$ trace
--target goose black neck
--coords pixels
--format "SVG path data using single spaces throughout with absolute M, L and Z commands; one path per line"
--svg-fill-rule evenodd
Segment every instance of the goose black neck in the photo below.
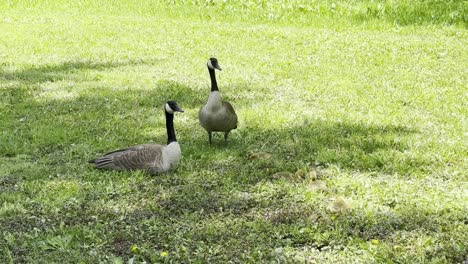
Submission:
M 168 140 L 168 144 L 170 144 L 172 142 L 178 141 L 176 139 L 176 137 L 173 123 L 174 115 L 174 114 L 169 113 L 166 111 L 165 110 L 166 121 L 166 125 Z
M 215 74 L 215 70 L 208 67 L 209 72 L 211 80 L 211 92 L 215 91 L 219 91 L 218 88 Z

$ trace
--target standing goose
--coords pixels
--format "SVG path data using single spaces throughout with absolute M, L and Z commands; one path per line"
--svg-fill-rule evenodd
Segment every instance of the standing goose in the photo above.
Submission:
M 163 173 L 176 168 L 181 156 L 181 150 L 177 141 L 173 124 L 174 112 L 184 112 L 177 104 L 175 101 L 167 101 L 164 108 L 165 111 L 166 125 L 168 140 L 167 145 L 151 144 L 146 144 L 134 146 L 110 152 L 101 157 L 88 161 L 94 164 L 96 168 L 101 169 L 120 170 L 118 171 L 131 170 L 144 170 L 151 174 L 156 174 Z
M 238 119 L 234 109 L 230 103 L 225 101 L 222 101 L 217 84 L 215 73 L 215 69 L 221 70 L 221 69 L 216 58 L 209 58 L 207 65 L 211 80 L 211 91 L 207 103 L 199 110 L 199 121 L 202 127 L 208 132 L 209 141 L 210 145 L 212 141 L 212 132 L 224 132 L 224 138 L 226 145 L 229 132 L 232 130 L 237 128 Z

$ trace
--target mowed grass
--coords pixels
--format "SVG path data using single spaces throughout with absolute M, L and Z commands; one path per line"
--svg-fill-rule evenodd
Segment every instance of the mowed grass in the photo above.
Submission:
M 180 2 L 176 3 L 143 1 L 137 5 L 127 1 L 81 1 L 71 4 L 55 1 L 20 2 L 8 1 L 0 6 L 0 263 L 15 263 L 125 263 L 129 261 L 153 263 L 224 263 L 293 262 L 338 263 L 455 263 L 467 260 L 467 118 L 468 114 L 467 60 L 466 3 L 459 1 L 417 1 L 412 5 L 406 1 L 335 1 L 309 2 L 291 1 L 291 8 L 284 2 L 242 1 Z M 119 172 L 97 171 L 87 164 L 88 160 L 113 149 L 150 142 L 164 143 L 166 139 L 162 106 L 169 99 L 176 100 L 186 112 L 175 117 L 175 127 L 183 152 L 183 160 L 176 172 L 155 177 L 139 172 Z M 221 134 L 215 137 L 213 146 L 208 145 L 206 132 L 198 125 L 197 114 L 210 92 L 206 61 L 211 56 L 217 57 L 224 71 L 217 73 L 221 94 L 235 106 L 240 120 L 239 128 L 231 134 L 228 146 L 223 146 Z M 350 209 L 338 213 L 329 205 L 341 197 L 349 203 Z M 273 155 L 268 159 L 249 159 L 250 154 L 264 151 Z M 318 190 L 314 186 L 315 177 L 326 184 L 326 189 Z M 274 174 L 281 171 L 305 172 L 292 176 Z

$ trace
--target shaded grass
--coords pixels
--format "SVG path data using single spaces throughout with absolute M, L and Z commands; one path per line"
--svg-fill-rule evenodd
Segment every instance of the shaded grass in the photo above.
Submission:
M 140 173 L 96 172 L 85 166 L 87 158 L 96 154 L 89 147 L 104 152 L 113 147 L 152 141 L 152 134 L 144 134 L 145 126 L 138 121 L 152 118 L 155 101 L 161 104 L 164 95 L 173 95 L 190 110 L 200 103 L 187 95 L 193 90 L 175 82 L 160 81 L 153 91 L 126 91 L 124 100 L 120 92 L 102 88 L 91 96 L 78 96 L 73 99 L 39 102 L 23 94 L 23 104 L 33 108 L 27 112 L 41 114 L 52 109 L 57 116 L 77 115 L 69 108 L 101 115 L 83 123 L 61 118 L 48 121 L 47 117 L 33 116 L 27 117 L 41 122 L 31 124 L 26 134 L 15 134 L 24 147 L 5 146 L 3 153 L 10 157 L 1 159 L 12 167 L 6 169 L 9 173 L 2 178 L 4 204 L 1 225 L 22 235 L 23 245 L 13 238 L 8 244 L 17 246 L 7 251 L 17 260 L 30 261 L 47 251 L 50 259 L 91 260 L 98 256 L 104 261 L 111 255 L 155 261 L 162 261 L 157 252 L 170 251 L 173 261 L 226 261 L 233 258 L 245 261 L 274 258 L 295 258 L 305 247 L 319 256 L 329 251 L 339 261 L 334 252 L 356 245 L 370 253 L 368 261 L 391 258 L 398 260 L 401 253 L 385 246 L 377 250 L 365 242 L 374 239 L 398 246 L 405 243 L 399 238 L 400 234 L 409 234 L 411 243 L 424 234 L 431 240 L 423 245 L 442 244 L 424 253 L 427 259 L 441 258 L 456 259 L 465 250 L 430 237 L 441 231 L 460 241 L 459 228 L 464 226 L 463 204 L 445 201 L 445 213 L 437 211 L 420 211 L 417 197 L 407 197 L 407 190 L 396 187 L 390 199 L 384 192 L 379 208 L 359 206 L 349 214 L 335 216 L 325 213 L 329 195 L 317 194 L 304 189 L 305 183 L 273 180 L 270 175 L 275 171 L 288 170 L 293 171 L 310 163 L 320 168 L 335 167 L 340 169 L 327 170 L 321 178 L 332 180 L 338 172 L 341 179 L 335 178 L 337 190 L 331 185 L 333 193 L 349 192 L 350 196 L 372 203 L 366 195 L 381 193 L 379 190 L 369 192 L 367 185 L 373 174 L 390 178 L 390 174 L 416 175 L 429 173 L 432 166 L 442 166 L 423 161 L 419 162 L 405 155 L 413 134 L 421 132 L 403 127 L 374 127 L 361 124 L 347 124 L 305 120 L 299 127 L 286 127 L 268 130 L 256 125 L 240 129 L 228 148 L 207 146 L 203 131 L 199 131 L 191 141 L 181 141 L 184 152 L 184 160 L 177 173 L 154 178 Z M 347 187 L 339 170 L 373 171 L 363 186 Z M 246 162 L 248 150 L 260 150 L 275 153 L 272 160 Z M 192 132 L 191 128 L 178 125 L 177 132 L 187 138 Z M 131 118 L 121 117 L 114 109 L 132 109 Z M 109 132 L 108 127 L 114 126 L 113 115 L 119 115 L 119 123 L 126 123 Z M 405 255 L 404 261 L 422 260 L 416 255 Z M 36 137 L 42 133 L 33 128 L 43 126 L 47 137 Z M 38 249 L 31 253 L 22 250 L 32 244 Z M 164 141 L 164 131 L 157 128 L 159 141 Z M 235 250 L 242 247 L 250 250 L 245 256 Z M 138 244 L 138 254 L 132 253 L 129 248 Z M 156 121 L 161 128 L 164 122 L 160 116 Z M 112 102 L 110 108 L 103 107 L 102 102 Z M 82 131 L 80 127 L 98 129 Z M 33 152 L 26 146 L 37 146 Z M 442 213 L 449 217 L 438 220 Z M 130 133 L 128 127 L 139 128 Z M 103 138 L 92 136 L 108 134 Z M 351 174 L 350 183 L 356 181 Z
M 457 253 L 463 255 L 463 248 L 443 242 L 450 236 L 451 241 L 463 241 L 462 229 L 464 218 L 463 209 L 455 206 L 444 213 L 450 215 L 450 224 L 440 217 L 440 212 L 422 210 L 418 203 L 424 201 L 415 197 L 405 202 L 396 202 L 393 209 L 375 208 L 357 205 L 352 213 L 338 216 L 326 214 L 321 202 L 326 196 L 313 194 L 307 199 L 297 196 L 303 192 L 295 190 L 299 185 L 294 185 L 263 182 L 248 188 L 244 187 L 244 193 L 233 191 L 240 186 L 220 183 L 219 179 L 204 173 L 202 178 L 173 175 L 154 178 L 138 175 L 126 176 L 118 173 L 119 178 L 95 180 L 90 184 L 82 183 L 81 191 L 74 198 L 59 206 L 55 204 L 48 207 L 60 209 L 52 212 L 45 208 L 28 206 L 28 213 L 2 219 L 2 226 L 10 226 L 20 234 L 30 234 L 30 230 L 37 230 L 36 234 L 26 235 L 26 241 L 52 253 L 51 260 L 56 256 L 85 259 L 90 250 L 98 251 L 101 257 L 112 253 L 127 258 L 133 255 L 129 249 L 133 245 L 138 245 L 141 250 L 137 255 L 139 259 L 158 260 L 158 252 L 166 250 L 170 252 L 173 260 L 185 261 L 192 260 L 219 261 L 276 258 L 278 252 L 271 249 L 300 250 L 305 247 L 316 250 L 319 256 L 329 253 L 335 254 L 344 248 L 357 246 L 375 260 L 391 258 L 406 261 L 421 261 L 420 255 L 402 254 L 403 248 L 398 250 L 392 249 L 392 244 L 399 247 L 411 245 L 417 252 L 418 246 L 413 243 L 426 236 L 425 246 L 429 246 L 430 250 L 426 250 L 424 260 L 445 257 L 452 260 Z M 13 255 L 19 259 L 36 254 L 41 254 L 42 250 L 26 253 L 21 251 L 27 244 L 13 248 Z M 60 250 L 61 245 L 55 245 L 52 239 L 67 240 L 71 234 L 74 242 L 64 247 L 69 254 Z M 371 246 L 367 242 L 371 239 L 380 239 L 382 247 Z M 250 250 L 245 256 L 239 255 L 239 247 Z M 82 252 L 80 257 L 70 252 Z M 433 236 L 441 231 L 442 236 Z M 92 247 L 82 246 L 90 243 Z M 405 199 L 401 193 L 399 199 Z
M 147 125 L 159 127 L 161 133 L 164 121 L 160 115 L 154 124 L 142 123 L 141 118 L 146 119 L 158 114 L 159 107 L 165 100 L 177 98 L 178 102 L 188 110 L 204 103 L 202 98 L 196 99 L 192 96 L 193 90 L 189 87 L 169 81 L 158 81 L 155 88 L 149 91 L 141 90 L 129 90 L 117 93 L 103 87 L 93 90 L 93 96 L 79 96 L 65 101 L 59 100 L 50 100 L 38 103 L 28 95 L 29 91 L 22 88 L 5 89 L 4 92 L 17 100 L 16 105 L 28 114 L 13 114 L 11 120 L 5 120 L 16 133 L 8 133 L 0 146 L 4 156 L 14 156 L 22 154 L 31 153 L 30 146 L 37 146 L 35 156 L 58 152 L 51 165 L 56 165 L 90 153 L 84 152 L 87 145 L 94 145 L 103 152 L 121 145 L 129 145 L 152 141 L 152 136 L 147 134 Z M 294 169 L 298 160 L 319 165 L 337 164 L 345 168 L 405 174 L 413 173 L 417 170 L 428 171 L 438 160 L 427 160 L 422 156 L 416 159 L 403 153 L 409 149 L 408 140 L 417 130 L 396 126 L 373 126 L 362 124 L 333 123 L 317 120 L 304 119 L 301 124 L 266 129 L 260 124 L 254 124 L 241 130 L 234 150 L 245 155 L 234 159 L 245 158 L 247 151 L 260 150 L 275 153 L 279 160 L 270 164 L 263 164 L 272 170 L 285 169 Z M 206 157 L 206 153 L 215 157 L 218 150 L 207 148 L 204 136 L 198 136 L 186 144 L 189 149 L 186 154 L 192 158 Z M 57 118 L 43 120 L 43 113 L 53 110 Z M 113 145 L 114 135 L 119 135 L 119 144 Z M 156 141 L 164 142 L 165 136 L 162 132 Z M 125 122 L 126 126 L 114 127 L 115 122 Z M 181 133 L 188 133 L 191 128 L 180 128 Z M 42 77 L 36 77 L 32 79 L 42 83 Z M 53 143 L 49 142 L 50 137 L 55 139 Z M 84 112 L 77 117 L 76 112 Z M 136 106 L 139 108 L 128 111 Z

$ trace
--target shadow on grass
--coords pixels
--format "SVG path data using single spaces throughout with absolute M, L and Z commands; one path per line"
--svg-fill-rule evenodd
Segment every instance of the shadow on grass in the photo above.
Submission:
M 310 121 L 303 125 L 275 129 L 249 128 L 243 128 L 231 138 L 228 146 L 221 145 L 208 146 L 203 130 L 198 133 L 198 138 L 191 142 L 182 142 L 184 153 L 184 160 L 180 166 L 177 174 L 187 174 L 191 176 L 179 177 L 179 182 L 171 182 L 171 178 L 163 177 L 155 178 L 155 181 L 164 186 L 171 187 L 178 186 L 176 191 L 164 197 L 168 198 L 161 201 L 161 205 L 175 215 L 194 212 L 202 210 L 206 213 L 215 212 L 220 208 L 227 207 L 237 213 L 241 213 L 245 210 L 255 206 L 246 201 L 226 200 L 222 197 L 232 197 L 231 188 L 249 190 L 244 186 L 253 186 L 259 182 L 272 181 L 272 176 L 275 172 L 288 171 L 293 173 L 304 167 L 320 167 L 337 166 L 346 170 L 354 170 L 379 173 L 398 173 L 404 175 L 423 170 L 430 162 L 423 159 L 418 160 L 404 153 L 409 150 L 407 140 L 416 132 L 405 127 L 381 126 L 368 126 L 360 124 L 336 123 L 317 121 Z M 272 154 L 272 158 L 265 160 L 250 160 L 247 155 L 252 151 L 264 151 Z
M 109 240 L 102 250 L 121 256 L 130 257 L 129 246 L 137 243 L 166 244 L 176 249 L 182 240 L 187 242 L 183 245 L 193 252 L 200 246 L 196 241 L 222 245 L 220 257 L 235 258 L 235 247 L 243 246 L 252 251 L 258 245 L 265 255 L 270 248 L 310 245 L 317 248 L 330 243 L 330 238 L 346 245 L 346 235 L 335 235 L 327 238 L 297 233 L 297 226 L 310 227 L 306 220 L 312 214 L 322 214 L 318 208 L 303 204 L 294 209 L 285 190 L 272 190 L 272 197 L 263 200 L 242 195 L 243 191 L 248 192 L 259 182 L 271 181 L 273 172 L 288 170 L 293 172 L 305 164 L 324 167 L 334 165 L 344 169 L 406 174 L 424 167 L 426 161 L 416 161 L 405 154 L 409 147 L 407 143 L 414 131 L 404 127 L 386 126 L 306 120 L 301 124 L 269 129 L 258 127 L 242 127 L 232 135 L 228 147 L 208 146 L 205 132 L 197 124 L 196 113 L 205 100 L 205 94 L 197 94 L 189 87 L 175 82 L 159 81 L 154 90 L 135 90 L 117 91 L 110 89 L 90 90 L 75 97 L 62 100 L 37 100 L 25 86 L 50 81 L 50 76 L 65 74 L 59 78 L 68 78 L 67 71 L 79 65 L 53 68 L 49 73 L 45 68 L 33 71 L 30 78 L 25 72 L 9 76 L 22 82 L 19 86 L 2 88 L 2 92 L 23 100 L 13 107 L 4 107 L 5 113 L 0 119 L 5 125 L 0 136 L 0 154 L 3 160 L 12 159 L 24 165 L 10 164 L 9 173 L 0 182 L 0 190 L 18 194 L 28 202 L 23 203 L 24 213 L 1 218 L 0 225 L 12 232 L 29 232 L 35 228 L 52 233 L 62 222 L 76 231 L 89 226 L 99 226 L 99 232 Z M 126 146 L 151 142 L 165 142 L 164 119 L 160 106 L 168 99 L 174 99 L 190 113 L 187 118 L 194 121 L 175 124 L 183 148 L 184 158 L 177 172 L 156 177 L 146 175 L 138 179 L 137 184 L 129 185 L 128 180 L 136 176 L 131 172 L 107 172 L 94 170 L 85 162 L 99 153 Z M 411 214 L 379 219 L 369 224 L 366 215 L 356 214 L 336 221 L 344 226 L 335 227 L 324 214 L 310 234 L 330 232 L 337 228 L 350 236 L 365 240 L 375 237 L 385 238 L 400 230 L 411 230 L 418 227 L 412 224 Z M 40 190 L 21 191 L 16 187 L 27 181 L 46 187 L 47 181 L 60 180 L 79 180 L 89 186 L 74 197 L 52 206 L 35 202 L 34 198 Z M 139 209 L 119 212 L 105 205 L 109 203 L 126 205 L 130 202 L 137 203 L 144 201 Z M 247 159 L 248 151 L 265 151 L 274 154 L 271 159 L 260 161 Z M 435 216 L 420 209 L 423 215 L 429 215 L 417 224 L 432 229 Z M 28 253 L 21 247 L 10 247 L 19 260 Z M 95 68 L 91 64 L 83 67 L 98 70 L 105 69 L 104 64 Z M 86 240 L 83 233 L 78 232 L 76 240 Z M 224 218 L 233 218 L 233 222 L 222 224 Z M 161 133 L 155 136 L 151 131 L 159 128 Z M 200 224 L 200 228 L 192 229 L 193 223 Z M 213 225 L 217 220 L 222 228 Z
M 256 148 L 272 153 L 284 161 L 300 161 L 317 165 L 328 166 L 334 164 L 346 169 L 356 169 L 365 171 L 396 172 L 406 174 L 411 167 L 419 168 L 419 164 L 412 164 L 409 160 L 405 160 L 403 152 L 408 149 L 408 139 L 417 131 L 399 126 L 383 126 L 341 122 L 333 122 L 317 120 L 304 120 L 303 124 L 275 129 L 250 128 L 248 131 L 254 135 L 252 142 L 245 142 L 251 145 L 255 145 L 254 141 L 259 142 Z
M 245 252 L 260 252 L 268 259 L 276 257 L 269 254 L 271 249 L 287 247 L 297 249 L 309 248 L 320 251 L 349 246 L 364 245 L 374 239 L 392 244 L 401 245 L 398 234 L 404 234 L 414 239 L 421 235 L 438 234 L 438 246 L 434 248 L 426 248 L 425 255 L 427 259 L 443 256 L 452 261 L 463 261 L 463 248 L 458 247 L 452 241 L 462 241 L 463 235 L 456 230 L 450 230 L 452 221 L 462 222 L 464 218 L 463 213 L 451 216 L 450 221 L 434 212 L 412 204 L 400 204 L 401 208 L 397 211 L 370 211 L 362 212 L 356 209 L 351 212 L 337 215 L 328 213 L 321 208 L 314 205 L 291 201 L 291 197 L 284 196 L 273 201 L 244 201 L 240 203 L 250 204 L 245 211 L 239 212 L 228 202 L 233 196 L 221 195 L 217 196 L 217 212 L 204 211 L 202 207 L 194 212 L 180 214 L 157 205 L 145 206 L 133 211 L 119 212 L 102 205 L 129 198 L 103 193 L 99 193 L 101 203 L 96 203 L 95 198 L 86 199 L 68 203 L 57 211 L 25 218 L 7 217 L 0 220 L 1 226 L 20 232 L 27 232 L 34 229 L 48 234 L 61 223 L 65 228 L 60 231 L 87 229 L 91 226 L 99 227 L 99 233 L 107 238 L 104 248 L 98 249 L 126 258 L 132 258 L 131 245 L 142 247 L 149 245 L 148 249 L 139 256 L 145 259 L 151 259 L 150 251 L 164 251 L 177 252 L 183 248 L 186 253 L 178 257 L 182 259 L 225 260 L 237 258 L 239 249 Z M 209 250 L 219 246 L 219 254 L 196 254 L 200 248 Z M 18 257 L 27 254 L 20 246 L 12 249 Z M 380 258 L 397 257 L 388 252 L 390 256 L 383 254 Z M 152 196 L 151 188 L 150 184 L 144 187 Z M 85 232 L 76 234 L 76 239 L 85 236 Z M 86 247 L 82 253 L 88 253 Z M 439 235 L 440 229 L 445 231 Z M 198 193 L 203 196 L 208 194 Z
M 81 61 L 68 61 L 56 64 L 49 64 L 38 66 L 32 66 L 32 67 L 16 71 L 8 71 L 0 68 L 0 79 L 7 81 L 18 81 L 24 84 L 32 85 L 47 82 L 52 82 L 66 80 L 73 80 L 82 81 L 86 80 L 81 71 L 91 70 L 92 71 L 102 71 L 111 68 L 116 68 L 124 66 L 142 64 L 146 62 L 136 60 L 122 61 L 95 62 L 87 60 Z
M 166 100 L 175 99 L 188 113 L 180 117 L 186 119 L 184 125 L 176 120 L 176 129 L 183 149 L 185 161 L 181 163 L 180 171 L 211 171 L 242 184 L 253 183 L 269 178 L 273 172 L 286 170 L 293 171 L 306 164 L 325 166 L 336 165 L 342 168 L 376 172 L 409 174 L 423 169 L 430 162 L 410 157 L 405 153 L 408 149 L 408 139 L 417 131 L 397 126 L 383 126 L 314 120 L 304 120 L 302 124 L 293 124 L 276 128 L 251 127 L 247 124 L 231 134 L 229 146 L 221 146 L 216 142 L 213 147 L 208 145 L 206 133 L 198 124 L 197 115 L 198 109 L 206 100 L 206 95 L 197 93 L 190 87 L 171 81 L 158 81 L 152 90 L 133 90 L 117 91 L 110 88 L 90 89 L 73 98 L 37 100 L 34 95 L 24 84 L 0 89 L 1 94 L 10 96 L 10 103 L 3 106 L 4 114 L 0 119 L 5 124 L 1 133 L 0 156 L 11 157 L 23 154 L 39 160 L 45 157 L 49 165 L 58 167 L 62 164 L 82 163 L 96 155 L 114 149 L 151 142 L 165 142 L 164 117 L 159 110 Z M 11 75 L 18 76 L 27 83 L 32 82 L 36 84 L 47 79 L 49 75 L 81 67 L 100 70 L 115 64 L 73 63 L 69 65 L 30 70 L 40 72 L 42 77 L 26 77 L 26 72 Z M 247 156 L 250 151 L 265 151 L 273 154 L 273 159 L 259 162 L 248 161 Z M 157 136 L 151 131 L 159 130 Z M 221 141 L 219 137 L 214 142 Z
M 72 98 L 38 100 L 34 96 L 34 86 L 43 83 L 77 78 L 76 71 L 85 70 L 102 71 L 109 68 L 142 63 L 133 61 L 95 63 L 90 61 L 53 64 L 12 72 L 0 71 L 0 78 L 20 82 L 11 86 L 0 89 L 0 94 L 4 101 L 0 106 L 5 113 L 0 119 L 5 125 L 1 135 L 0 156 L 14 156 L 18 154 L 28 154 L 43 155 L 68 148 L 72 144 L 81 145 L 101 151 L 148 142 L 165 142 L 165 133 L 155 139 L 147 130 L 164 127 L 163 115 L 158 111 L 167 99 L 177 100 L 182 107 L 191 112 L 183 117 L 194 119 L 184 126 L 175 124 L 181 139 L 187 139 L 181 142 L 188 157 L 205 165 L 210 165 L 205 161 L 218 161 L 230 156 L 235 156 L 229 167 L 241 170 L 245 164 L 245 158 L 248 151 L 259 150 L 273 153 L 274 157 L 271 162 L 265 162 L 262 166 L 273 170 L 284 169 L 296 169 L 299 163 L 308 163 L 328 166 L 334 164 L 344 168 L 372 171 L 410 173 L 423 167 L 425 161 L 411 160 L 403 153 L 407 148 L 408 137 L 415 132 L 404 127 L 332 122 L 316 120 L 306 120 L 301 124 L 293 124 L 287 127 L 268 129 L 261 127 L 241 127 L 232 136 L 228 147 L 211 147 L 206 144 L 206 133 L 199 127 L 196 114 L 199 107 L 206 101 L 206 94 L 197 93 L 190 87 L 175 82 L 162 80 L 156 83 L 154 89 L 117 91 L 110 88 L 91 88 Z M 237 104 L 236 108 L 241 108 L 242 104 Z
M 11 157 L 20 154 L 26 154 L 45 155 L 68 148 L 72 145 L 88 144 L 98 146 L 97 150 L 104 151 L 110 148 L 146 142 L 154 142 L 155 139 L 150 134 L 142 135 L 143 130 L 150 129 L 164 128 L 164 116 L 162 112 L 162 106 L 168 100 L 176 99 L 183 108 L 191 108 L 200 103 L 192 94 L 190 87 L 167 81 L 160 81 L 155 84 L 155 88 L 150 90 L 135 90 L 115 91 L 110 88 L 91 88 L 84 94 L 70 98 L 58 99 L 35 99 L 34 94 L 34 89 L 21 84 L 10 87 L 0 89 L 0 94 L 5 99 L 0 106 L 4 112 L 0 119 L 4 125 L 1 135 L 0 156 Z M 166 136 L 163 132 L 156 142 L 165 142 Z

